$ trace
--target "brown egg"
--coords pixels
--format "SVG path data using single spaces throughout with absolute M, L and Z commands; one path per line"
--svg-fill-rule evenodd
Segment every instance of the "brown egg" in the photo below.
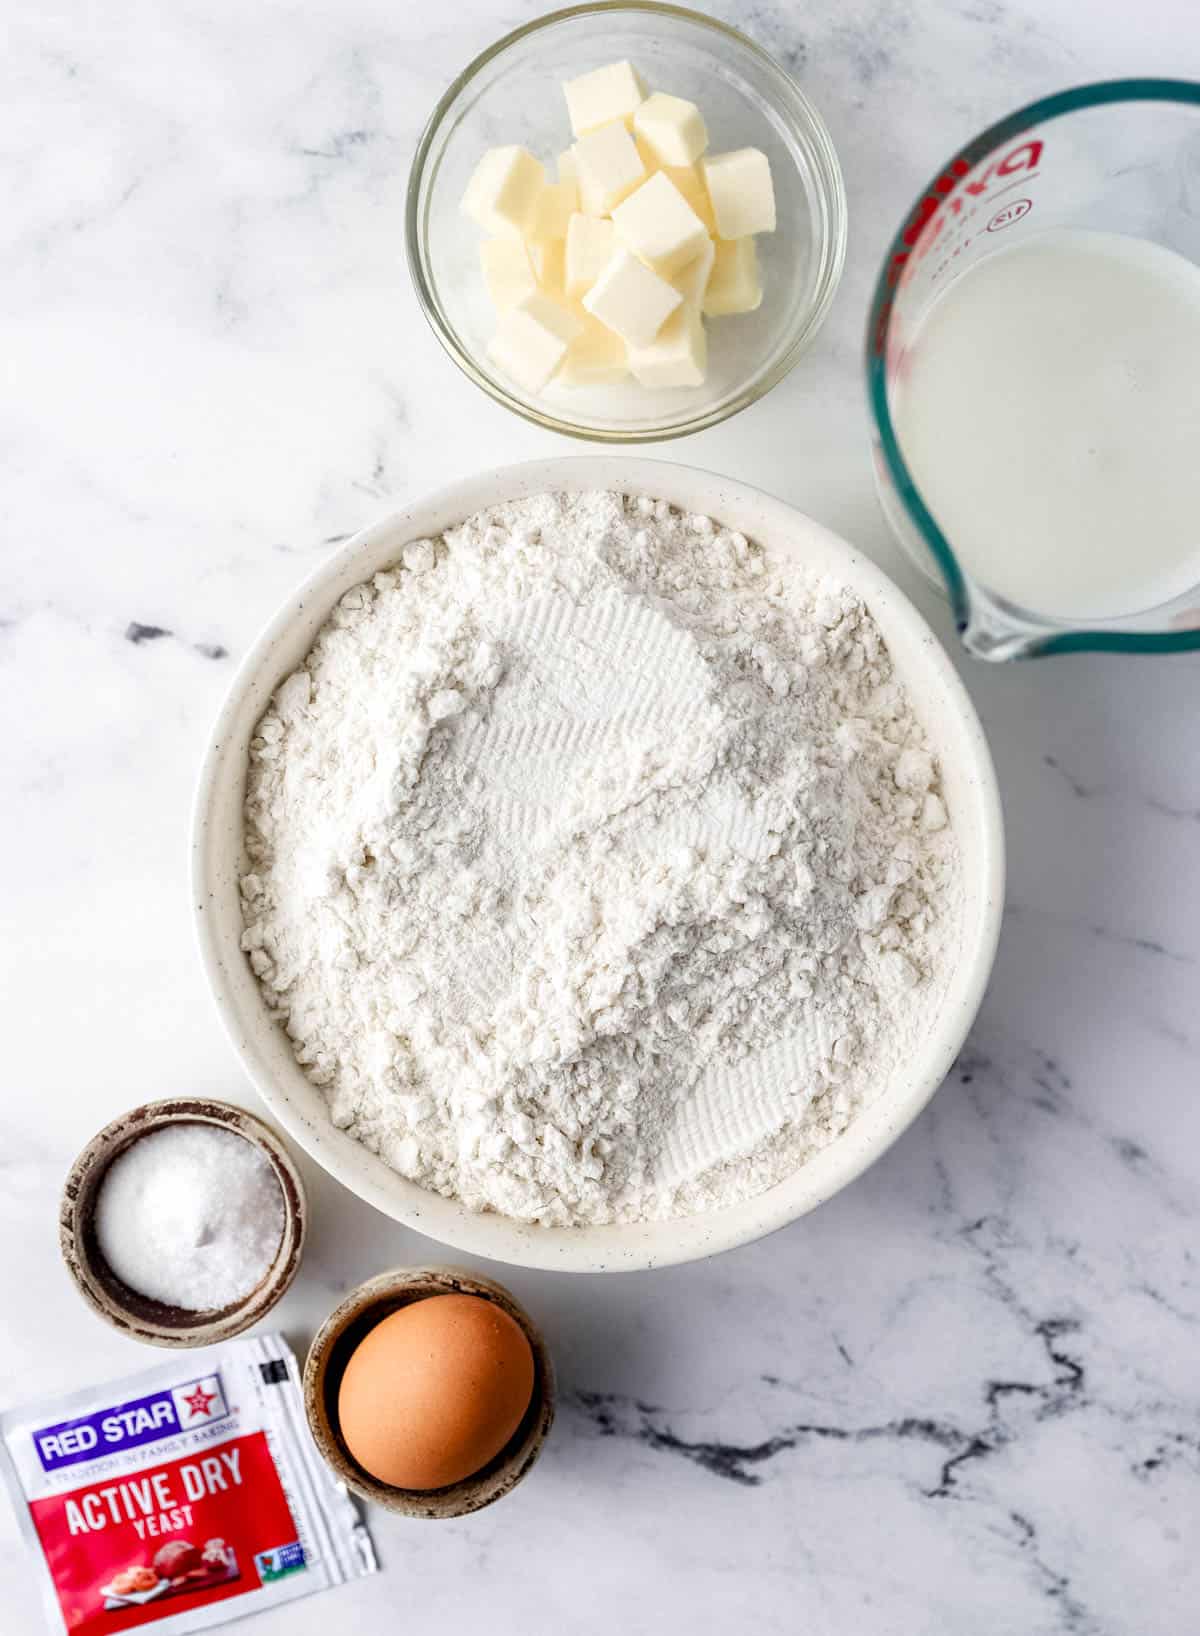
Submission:
M 431 1295 L 397 1310 L 370 1330 L 350 1356 L 338 1392 L 340 1433 L 353 1459 L 374 1478 L 390 1486 L 422 1491 L 443 1488 L 481 1470 L 505 1447 L 521 1423 L 533 1394 L 534 1364 L 530 1344 L 517 1322 L 495 1303 L 469 1294 Z

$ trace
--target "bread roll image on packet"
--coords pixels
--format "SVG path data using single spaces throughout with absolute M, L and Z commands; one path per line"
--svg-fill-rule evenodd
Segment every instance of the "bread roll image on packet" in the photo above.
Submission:
M 282 1336 L 269 1333 L 197 1350 L 122 1380 L 0 1414 L 0 1469 L 12 1495 L 22 1536 L 37 1559 L 50 1630 L 77 1636 L 102 1636 L 153 1623 L 157 1636 L 201 1630 L 375 1572 L 376 1556 L 354 1502 L 319 1456 L 306 1424 L 296 1361 Z

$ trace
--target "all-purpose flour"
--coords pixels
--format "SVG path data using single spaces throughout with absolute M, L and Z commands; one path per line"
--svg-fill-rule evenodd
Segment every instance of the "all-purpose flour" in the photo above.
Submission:
M 934 761 L 874 622 L 851 590 L 773 561 L 743 536 L 643 497 L 540 495 L 475 516 L 441 538 L 410 543 L 395 567 L 344 596 L 302 667 L 281 684 L 253 739 L 246 808 L 245 951 L 307 1074 L 325 1090 L 332 1118 L 406 1176 L 476 1207 L 554 1225 L 692 1213 L 762 1190 L 830 1141 L 885 1081 L 934 1016 L 959 934 L 957 856 Z

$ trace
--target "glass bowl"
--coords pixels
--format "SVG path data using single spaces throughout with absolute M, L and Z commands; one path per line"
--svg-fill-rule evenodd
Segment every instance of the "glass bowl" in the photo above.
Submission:
M 459 367 L 490 396 L 532 422 L 568 435 L 610 442 L 639 442 L 680 436 L 717 423 L 761 397 L 786 374 L 815 335 L 831 303 L 844 264 L 847 202 L 835 152 L 824 122 L 788 75 L 759 46 L 721 22 L 678 7 L 647 2 L 586 4 L 549 15 L 507 35 L 468 66 L 439 102 L 418 144 L 409 181 L 406 224 L 407 254 L 416 293 L 434 332 Z M 494 366 L 485 350 L 496 325 L 479 266 L 480 229 L 458 209 L 470 175 L 487 147 L 517 143 L 528 147 L 554 176 L 554 160 L 572 141 L 561 82 L 625 57 L 633 62 L 649 86 L 691 99 L 702 108 L 714 151 L 756 146 L 769 156 L 777 203 L 777 230 L 758 239 L 764 299 L 757 311 L 710 322 L 708 379 L 701 387 L 651 390 L 631 382 L 572 388 L 552 382 L 539 396 L 527 395 Z

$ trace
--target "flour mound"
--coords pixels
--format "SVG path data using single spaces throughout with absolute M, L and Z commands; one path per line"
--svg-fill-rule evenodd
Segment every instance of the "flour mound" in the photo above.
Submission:
M 936 1013 L 959 938 L 958 859 L 933 757 L 872 617 L 852 590 L 771 560 L 744 536 L 649 499 L 600 492 L 536 497 L 480 513 L 438 539 L 412 541 L 394 567 L 344 595 L 304 663 L 278 689 L 252 740 L 247 797 L 243 948 L 307 1075 L 324 1090 L 332 1119 L 406 1177 L 476 1208 L 553 1226 L 653 1219 L 716 1207 L 764 1190 L 833 1139 L 911 1050 Z

